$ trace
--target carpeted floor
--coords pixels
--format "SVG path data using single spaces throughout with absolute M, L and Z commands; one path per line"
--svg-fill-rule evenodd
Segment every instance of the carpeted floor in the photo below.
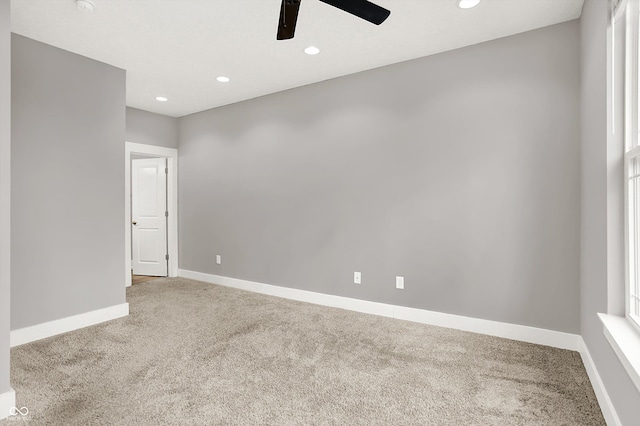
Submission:
M 462 425 L 601 425 L 605 424 L 578 353 L 509 340 L 302 303 L 188 280 L 163 278 L 130 287 L 127 294 L 131 313 L 128 317 L 14 348 L 11 352 L 11 380 L 20 407 L 27 407 L 30 414 L 1 421 L 0 425 L 29 420 L 33 424 L 86 425 L 95 424 L 148 425 L 173 424 L 219 424 Z

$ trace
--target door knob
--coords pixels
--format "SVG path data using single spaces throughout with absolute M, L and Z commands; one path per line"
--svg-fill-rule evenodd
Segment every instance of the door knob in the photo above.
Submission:
M 132 223 L 133 225 L 137 225 L 137 221 L 133 221 Z

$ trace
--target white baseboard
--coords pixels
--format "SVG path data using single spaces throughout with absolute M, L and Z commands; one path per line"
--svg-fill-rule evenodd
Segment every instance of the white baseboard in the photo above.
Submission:
M 10 416 L 10 409 L 15 407 L 16 402 L 15 395 L 15 391 L 10 388 L 10 390 L 1 394 L 0 395 L 0 420 L 4 419 Z
M 495 336 L 532 343 L 576 351 L 580 351 L 582 347 L 582 339 L 580 335 L 526 326 L 499 322 L 418 309 L 362 300 L 283 287 L 180 269 L 177 276 L 284 298 L 338 308 L 432 325 Z
M 581 346 L 580 350 L 580 354 L 587 373 L 595 393 L 604 418 L 608 426 L 622 426 L 621 422 L 599 374 L 584 340 L 580 336 L 580 342 Z
M 107 321 L 123 317 L 129 315 L 129 303 L 121 304 L 72 316 L 19 329 L 10 331 L 10 343 L 11 347 L 17 346 L 45 338 L 75 330 Z

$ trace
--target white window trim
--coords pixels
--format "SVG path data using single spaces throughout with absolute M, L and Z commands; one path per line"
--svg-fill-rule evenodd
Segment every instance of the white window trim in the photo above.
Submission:
M 609 89 L 608 100 L 610 125 L 608 134 L 612 141 L 616 141 L 614 115 L 621 113 L 625 116 L 625 126 L 624 133 L 631 135 L 635 138 L 630 145 L 625 136 L 623 143 L 624 179 L 623 189 L 624 193 L 624 305 L 624 314 L 620 316 L 618 310 L 611 308 L 616 304 L 608 303 L 609 314 L 598 313 L 599 318 L 603 325 L 603 332 L 608 341 L 636 388 L 640 391 L 640 326 L 629 317 L 630 284 L 629 269 L 629 243 L 628 168 L 629 160 L 636 157 L 640 157 L 640 149 L 637 138 L 638 122 L 638 79 L 636 78 L 638 71 L 638 9 L 639 0 L 620 0 L 617 5 L 614 18 L 610 29 L 609 58 Z M 613 39 L 615 35 L 614 26 L 615 19 L 623 18 L 627 19 L 626 26 L 625 49 L 631 52 L 631 59 L 626 52 L 625 69 L 625 100 L 624 111 L 618 112 L 614 96 L 615 89 L 614 82 L 614 69 L 616 65 L 614 55 Z M 622 286 L 621 279 L 608 282 L 609 286 Z M 608 297 L 619 293 L 608 291 Z
M 632 160 L 640 157 L 640 145 L 638 139 L 638 80 L 639 64 L 638 51 L 640 47 L 638 29 L 640 25 L 639 16 L 639 0 L 628 0 L 619 6 L 625 9 L 626 27 L 626 33 L 625 92 L 625 112 L 624 163 L 624 217 L 625 271 L 625 316 L 636 332 L 640 333 L 640 324 L 630 316 L 631 309 L 630 300 L 632 280 L 637 280 L 637 276 L 640 272 L 636 257 L 640 254 L 631 251 L 630 246 L 630 221 L 629 214 L 630 210 L 629 183 L 629 165 Z M 630 276 L 631 262 L 635 264 L 634 277 Z M 634 234 L 638 234 L 639 230 L 633 229 Z
M 629 319 L 615 315 L 609 315 L 600 313 L 598 316 L 603 324 L 604 334 L 618 357 L 630 378 L 640 392 L 640 335 Z
M 639 253 L 630 253 L 630 220 L 629 216 L 630 208 L 629 204 L 630 200 L 628 193 L 629 179 L 629 165 L 632 159 L 636 159 L 640 160 L 640 146 L 636 146 L 624 154 L 624 197 L 625 201 L 624 218 L 625 225 L 624 229 L 625 245 L 625 313 L 626 319 L 640 338 L 640 324 L 630 316 L 631 308 L 631 300 L 630 296 L 631 292 L 632 278 L 630 275 L 630 265 L 632 261 L 632 257 L 638 257 Z M 639 268 L 640 264 L 637 264 L 634 269 L 634 274 L 640 274 Z M 632 111 L 637 114 L 637 109 L 633 107 Z M 635 233 L 640 232 L 640 230 L 634 230 Z

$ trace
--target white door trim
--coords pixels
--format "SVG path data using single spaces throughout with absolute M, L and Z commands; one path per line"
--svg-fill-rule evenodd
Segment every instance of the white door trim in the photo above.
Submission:
M 178 186 L 177 182 L 178 162 L 178 150 L 173 148 L 168 148 L 129 142 L 125 142 L 125 283 L 127 287 L 131 285 L 131 155 L 135 154 L 148 155 L 167 158 L 168 175 L 167 188 L 167 201 L 169 216 L 168 221 L 167 238 L 169 259 L 168 264 L 168 275 L 171 277 L 178 277 L 178 228 L 177 213 Z

